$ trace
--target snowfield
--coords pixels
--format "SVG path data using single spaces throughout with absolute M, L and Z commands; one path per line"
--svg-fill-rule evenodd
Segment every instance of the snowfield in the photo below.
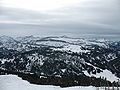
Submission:
M 96 74 L 97 75 L 93 74 L 89 74 L 86 70 L 84 73 L 85 75 L 90 77 L 93 76 L 99 78 L 100 77 L 104 77 L 109 81 L 113 82 L 116 81 L 117 82 L 119 78 L 117 77 L 109 71 L 107 70 L 102 70 L 104 71 Z
M 66 88 L 62 88 L 58 86 L 54 86 L 44 85 L 37 85 L 31 84 L 28 82 L 24 80 L 23 80 L 19 77 L 15 75 L 0 75 L 0 90 L 96 90 L 96 88 L 91 86 L 89 87 L 79 87 L 81 86 L 77 87 L 72 87 Z
M 92 86 L 87 87 L 79 86 L 74 87 L 62 88 L 58 86 L 43 85 L 39 85 L 31 84 L 28 82 L 24 80 L 23 80 L 19 77 L 15 75 L 0 75 L 0 90 L 97 90 L 97 88 Z M 103 88 L 99 88 L 99 90 L 106 90 Z

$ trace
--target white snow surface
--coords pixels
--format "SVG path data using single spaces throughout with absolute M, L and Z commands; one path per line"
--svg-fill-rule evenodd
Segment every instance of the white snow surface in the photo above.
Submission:
M 59 37 L 57 38 L 52 38 L 52 39 L 65 41 L 71 43 L 79 45 L 79 44 L 88 45 L 96 45 L 104 47 L 107 47 L 106 44 L 108 41 L 104 39 L 88 39 L 78 38 L 64 37 Z
M 114 81 L 118 81 L 119 78 L 117 77 L 113 74 L 111 74 L 113 73 L 107 70 L 103 70 L 103 72 L 95 74 L 90 74 L 86 71 L 84 71 L 84 74 L 87 76 L 91 76 L 89 77 L 93 76 L 99 78 L 100 76 L 103 77 L 112 82 Z
M 23 80 L 19 77 L 15 75 L 0 75 L 0 90 L 96 90 L 96 88 L 91 86 L 87 87 L 76 86 L 76 87 L 62 88 L 57 86 L 43 85 L 39 85 L 31 84 L 28 82 L 24 80 Z
M 67 45 L 69 46 L 65 46 L 62 48 L 53 49 L 55 50 L 66 51 L 68 51 L 80 53 L 80 52 L 83 53 L 91 52 L 88 50 L 83 50 L 82 51 L 81 46 L 77 45 Z
M 77 86 L 73 87 L 62 88 L 58 86 L 46 85 L 39 85 L 31 84 L 27 81 L 23 80 L 19 77 L 15 75 L 0 75 L 0 90 L 98 90 L 98 88 L 91 86 L 85 87 L 81 86 Z M 99 87 L 99 90 L 105 90 L 105 88 L 103 87 Z M 111 86 L 110 88 L 112 88 Z M 116 88 L 115 90 L 117 90 Z

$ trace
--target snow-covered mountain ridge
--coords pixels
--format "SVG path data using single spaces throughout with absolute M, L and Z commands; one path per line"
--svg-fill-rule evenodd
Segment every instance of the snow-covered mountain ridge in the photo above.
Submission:
M 20 37 L 14 38 L 6 36 L 1 36 L 0 39 L 0 68 L 8 70 L 19 71 L 36 73 L 38 75 L 54 76 L 71 75 L 71 76 L 78 75 L 82 75 L 93 76 L 97 77 L 101 75 L 102 72 L 102 77 L 105 77 L 111 81 L 117 80 L 120 76 L 120 42 L 118 41 L 112 41 L 101 39 L 96 40 L 98 39 L 91 40 L 80 38 L 73 38 L 65 36 L 55 37 L 36 37 L 32 36 Z M 107 75 L 103 73 L 106 71 L 115 79 L 110 80 L 107 76 Z

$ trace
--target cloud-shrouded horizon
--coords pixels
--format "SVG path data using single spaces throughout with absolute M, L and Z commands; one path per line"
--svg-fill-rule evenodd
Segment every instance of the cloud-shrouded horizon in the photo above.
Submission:
M 83 35 L 81 34 L 88 35 L 95 35 L 106 36 L 104 35 L 111 37 L 113 36 L 119 38 L 120 34 L 120 1 L 118 0 L 69 0 L 44 0 L 46 1 L 40 0 L 38 3 L 37 0 L 1 0 L 0 3 L 0 35 L 14 35 L 18 36 L 25 35 L 48 35 L 46 34 L 53 35 L 70 34 L 78 36 Z M 16 1 L 13 3 L 11 2 Z

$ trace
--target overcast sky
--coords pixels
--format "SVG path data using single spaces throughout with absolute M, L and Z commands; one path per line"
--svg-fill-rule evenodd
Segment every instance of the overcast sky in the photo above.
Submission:
M 29 35 L 66 35 L 66 34 L 79 36 L 84 35 L 89 35 L 94 36 L 92 35 L 107 36 L 112 37 L 112 36 L 116 37 L 120 36 L 120 0 L 0 0 L 0 35 L 10 35 L 14 36 Z

